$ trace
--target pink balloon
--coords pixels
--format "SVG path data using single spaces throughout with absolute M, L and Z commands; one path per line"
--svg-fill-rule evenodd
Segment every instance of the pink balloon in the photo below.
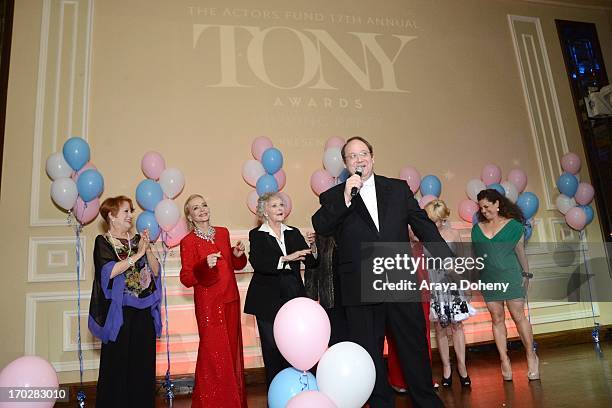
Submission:
M 580 231 L 585 227 L 586 223 L 586 215 L 583 209 L 579 207 L 572 207 L 565 215 L 565 219 L 568 225 L 575 230 Z
M 282 190 L 286 184 L 286 174 L 283 169 L 281 169 L 275 173 L 273 175 L 277 182 L 278 186 L 278 191 Z
M 154 151 L 150 151 L 145 153 L 142 159 L 141 164 L 141 168 L 145 176 L 150 179 L 158 180 L 161 174 L 165 168 L 165 161 L 161 154 Z
M 170 248 L 172 248 L 180 244 L 181 240 L 189 233 L 189 230 L 187 222 L 185 218 L 181 217 L 175 226 L 167 232 L 163 234 L 164 243 Z
M 328 171 L 323 169 L 319 169 L 314 172 L 311 177 L 310 182 L 311 187 L 317 196 L 335 185 L 335 180 Z
M 72 210 L 76 217 L 79 222 L 83 225 L 87 225 L 96 218 L 99 213 L 100 206 L 100 202 L 99 198 L 95 198 L 95 199 L 89 202 L 85 203 L 80 196 L 79 196 Z
M 420 186 L 421 176 L 417 169 L 411 166 L 406 166 L 406 167 L 401 168 L 399 178 L 406 181 L 410 188 L 413 193 L 417 192 Z
M 43 358 L 36 356 L 23 356 L 13 361 L 3 368 L 0 374 L 0 387 L 5 388 L 27 387 L 30 388 L 38 387 L 43 388 L 57 388 L 59 385 L 58 377 L 52 365 Z M 0 407 L 34 407 L 49 408 L 54 406 L 55 400 L 46 401 L 25 403 L 22 402 L 18 403 L 0 402 Z
M 273 328 L 275 341 L 280 352 L 293 367 L 300 370 L 308 370 L 316 364 L 328 347 L 331 331 L 329 319 L 326 312 L 317 302 L 305 297 L 299 297 L 291 300 L 283 305 L 276 315 Z
M 246 202 L 248 208 L 253 214 L 257 214 L 257 205 L 259 196 L 258 195 L 256 190 L 252 190 L 247 196 Z
M 73 172 L 73 174 L 71 176 L 72 180 L 76 182 L 77 181 L 79 176 L 85 171 L 91 169 L 97 170 L 96 166 L 92 163 L 91 162 L 87 162 L 78 172 Z
M 321 408 L 336 408 L 336 406 L 324 393 L 317 391 L 313 391 L 307 390 L 299 393 L 289 400 L 285 408 L 314 408 L 312 407 Z
M 324 148 L 323 151 L 325 151 L 331 147 L 336 147 L 341 149 L 344 145 L 346 141 L 342 138 L 338 137 L 332 137 L 327 140 Z
M 433 195 L 426 195 L 422 197 L 418 200 L 419 207 L 423 209 L 428 203 L 434 200 L 438 199 L 439 198 Z
M 525 172 L 521 169 L 512 169 L 509 173 L 507 178 L 517 189 L 519 193 L 523 192 L 527 184 L 527 176 Z
M 253 159 L 249 159 L 243 164 L 242 171 L 242 177 L 250 186 L 255 187 L 258 179 L 262 176 L 266 174 L 265 170 L 262 164 L 258 161 Z
M 468 199 L 464 199 L 466 200 L 461 201 L 458 208 L 459 216 L 465 221 L 471 223 L 473 218 L 474 213 L 476 213 L 479 209 L 479 205 L 474 202 Z
M 581 160 L 578 155 L 572 152 L 568 152 L 561 159 L 561 165 L 563 170 L 572 174 L 576 174 L 579 172 L 581 165 Z
M 273 143 L 269 138 L 264 136 L 259 137 L 255 138 L 252 144 L 251 148 L 251 152 L 253 156 L 256 160 L 260 161 L 263 154 L 266 149 L 273 147 Z
M 590 203 L 593 199 L 594 195 L 594 188 L 590 183 L 582 182 L 578 184 L 578 188 L 574 197 L 576 202 L 581 205 L 586 205 Z
M 292 201 L 289 195 L 283 192 L 278 193 L 282 200 L 284 205 L 285 211 L 285 217 L 286 217 L 291 213 L 292 207 Z
M 481 174 L 481 178 L 483 182 L 487 185 L 496 183 L 500 183 L 501 179 L 501 171 L 500 167 L 494 164 L 488 164 L 483 167 Z

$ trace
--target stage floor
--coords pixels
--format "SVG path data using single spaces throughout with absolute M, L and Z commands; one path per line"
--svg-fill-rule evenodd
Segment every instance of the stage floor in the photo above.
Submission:
M 539 352 L 542 380 L 529 382 L 527 378 L 527 367 L 523 350 L 510 350 L 514 379 L 511 383 L 502 380 L 497 354 L 494 350 L 468 352 L 468 368 L 472 383 L 471 389 L 462 389 L 454 373 L 452 389 L 440 388 L 439 394 L 446 407 L 472 407 L 476 408 L 509 407 L 525 408 L 538 407 L 572 408 L 579 407 L 583 408 L 612 407 L 612 342 L 601 343 L 601 353 L 597 352 L 593 344 L 585 344 L 562 347 L 541 348 Z M 250 408 L 266 408 L 266 394 L 264 385 L 248 386 L 248 403 Z M 404 395 L 397 394 L 396 407 L 410 407 L 409 398 Z M 190 399 L 180 398 L 174 401 L 174 407 L 190 407 Z M 439 363 L 434 369 L 434 377 L 439 380 L 441 373 Z M 159 400 L 156 406 L 161 407 L 167 406 L 164 400 Z

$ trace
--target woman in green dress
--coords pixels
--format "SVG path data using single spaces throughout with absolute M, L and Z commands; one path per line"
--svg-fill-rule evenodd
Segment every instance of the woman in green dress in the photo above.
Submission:
M 495 342 L 500 355 L 502 376 L 505 381 L 512 381 L 512 369 L 507 353 L 507 335 L 504 304 L 506 305 L 516 326 L 523 344 L 526 350 L 529 380 L 539 380 L 539 361 L 533 346 L 532 326 L 524 314 L 525 295 L 529 285 L 530 274 L 524 244 L 524 218 L 520 209 L 495 189 L 488 189 L 480 192 L 477 197 L 480 210 L 478 214 L 479 223 L 472 228 L 471 236 L 476 256 L 484 258 L 484 268 L 481 272 L 480 279 L 482 283 L 498 283 L 507 284 L 506 290 L 483 290 L 482 294 L 491 315 Z

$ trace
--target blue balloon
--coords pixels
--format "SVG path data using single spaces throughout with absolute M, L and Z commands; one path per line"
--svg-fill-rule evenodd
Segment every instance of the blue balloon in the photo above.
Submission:
M 492 183 L 494 184 L 486 185 L 487 189 L 493 189 L 497 191 L 503 196 L 505 197 L 506 193 L 505 189 L 504 188 L 501 184 L 497 183 Z
M 77 190 L 83 201 L 88 202 L 92 200 L 101 195 L 104 188 L 104 181 L 102 176 L 97 170 L 93 169 L 88 169 L 79 175 L 77 182 Z
M 258 179 L 256 185 L 256 190 L 258 195 L 261 196 L 266 193 L 271 192 L 278 192 L 278 184 L 276 180 L 273 176 L 269 174 L 265 174 Z
M 568 197 L 572 198 L 576 193 L 579 183 L 577 178 L 573 174 L 566 172 L 560 175 L 556 183 L 558 188 L 560 192 Z
M 586 216 L 586 221 L 585 225 L 587 225 L 591 223 L 594 217 L 594 211 L 590 205 L 580 205 L 579 207 L 583 210 Z
M 431 195 L 439 197 L 441 193 L 441 182 L 437 176 L 431 175 L 427 175 L 421 179 L 420 189 L 423 196 L 427 195 Z
M 72 137 L 64 143 L 62 152 L 64 157 L 66 161 L 74 171 L 80 170 L 90 159 L 90 149 L 88 143 L 83 139 L 79 137 Z
M 516 203 L 521 210 L 523 215 L 526 219 L 532 218 L 536 213 L 539 207 L 539 201 L 537 197 L 534 193 L 530 192 L 522 192 L 519 196 Z
M 161 230 L 153 212 L 149 211 L 144 211 L 137 218 L 136 225 L 137 230 L 141 235 L 145 229 L 149 229 L 149 236 L 151 241 L 155 241 L 159 237 Z
M 136 199 L 140 206 L 146 210 L 150 211 L 154 211 L 156 206 L 163 198 L 163 192 L 160 185 L 156 182 L 149 179 L 147 179 L 140 182 L 136 190 Z
M 479 215 L 478 217 L 479 211 L 478 211 L 474 213 L 472 217 L 472 224 L 473 226 L 479 223 Z
M 303 391 L 318 391 L 315 377 L 308 371 L 304 373 L 292 367 L 290 367 L 283 370 L 276 375 L 270 385 L 268 393 L 268 404 L 269 408 L 284 408 L 292 397 Z
M 275 173 L 281 169 L 283 164 L 283 157 L 281 152 L 276 148 L 272 147 L 265 150 L 261 158 L 261 162 L 263 166 L 267 173 L 271 175 Z
M 344 168 L 338 177 L 339 182 L 342 183 L 346 181 L 351 175 L 347 168 Z

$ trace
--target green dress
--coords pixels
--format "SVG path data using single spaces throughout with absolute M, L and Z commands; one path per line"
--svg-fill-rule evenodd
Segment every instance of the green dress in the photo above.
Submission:
M 484 258 L 484 268 L 480 274 L 480 282 L 485 283 L 508 283 L 509 285 L 506 291 L 500 290 L 481 290 L 482 294 L 486 302 L 525 298 L 525 292 L 522 282 L 522 269 L 515 251 L 516 245 L 524 233 L 524 226 L 515 219 L 510 219 L 499 232 L 490 239 L 482 231 L 479 224 L 473 225 L 471 237 L 474 248 L 475 256 Z

